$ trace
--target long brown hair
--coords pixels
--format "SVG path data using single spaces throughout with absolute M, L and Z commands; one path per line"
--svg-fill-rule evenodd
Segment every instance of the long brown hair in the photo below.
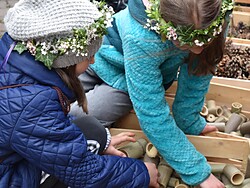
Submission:
M 165 21 L 171 21 L 173 24 L 183 26 L 193 26 L 194 29 L 203 29 L 207 28 L 218 15 L 220 11 L 222 0 L 161 0 L 160 5 L 160 9 L 162 16 Z M 195 54 L 191 52 L 188 60 L 187 61 L 190 73 L 197 75 L 205 75 L 209 73 L 214 73 L 216 64 L 218 64 L 223 57 L 225 40 L 223 32 L 220 35 L 213 39 L 213 41 L 205 47 L 203 51 L 199 54 Z M 193 60 L 197 58 L 198 62 Z M 226 25 L 224 24 L 224 30 Z
M 87 107 L 87 102 L 85 92 L 80 81 L 76 75 L 76 65 L 73 65 L 66 68 L 59 68 L 55 69 L 56 71 L 68 87 L 73 91 L 76 96 L 76 100 L 77 100 L 79 106 L 82 107 L 83 111 L 87 113 L 88 112 Z
M 197 75 L 206 75 L 210 73 L 215 75 L 215 70 L 216 66 L 222 59 L 224 54 L 224 50 L 226 37 L 224 36 L 226 28 L 227 28 L 227 23 L 225 22 L 223 26 L 223 30 L 217 37 L 213 39 L 211 43 L 206 46 L 200 54 L 195 54 L 191 52 L 190 53 L 187 63 L 188 63 L 188 68 L 189 72 L 194 74 Z M 193 60 L 197 59 L 197 61 Z

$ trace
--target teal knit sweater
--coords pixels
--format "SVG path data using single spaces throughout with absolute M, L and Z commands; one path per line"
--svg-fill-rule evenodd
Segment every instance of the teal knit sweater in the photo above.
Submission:
M 198 77 L 193 75 L 188 74 L 187 65 L 183 63 L 188 56 L 188 52 L 179 50 L 173 45 L 171 41 L 162 42 L 160 37 L 155 33 L 143 27 L 146 17 L 145 12 L 145 8 L 140 0 L 130 1 L 129 7 L 115 15 L 115 20 L 113 28 L 110 28 L 109 33 L 106 37 L 102 46 L 95 57 L 95 64 L 91 65 L 93 69 L 98 75 L 102 79 L 108 84 L 118 89 L 128 92 L 141 127 L 144 132 L 149 139 L 168 163 L 179 173 L 181 177 L 187 184 L 194 185 L 199 184 L 205 180 L 210 175 L 211 170 L 204 156 L 200 154 L 188 140 L 184 133 L 189 134 L 198 135 L 204 128 L 206 124 L 205 120 L 199 114 L 202 108 L 204 101 L 204 97 L 207 92 L 212 75 Z M 178 77 L 178 87 L 172 110 L 173 110 L 173 117 L 170 113 L 170 108 L 164 97 L 165 90 L 163 85 L 168 83 L 175 79 L 179 68 L 180 70 Z

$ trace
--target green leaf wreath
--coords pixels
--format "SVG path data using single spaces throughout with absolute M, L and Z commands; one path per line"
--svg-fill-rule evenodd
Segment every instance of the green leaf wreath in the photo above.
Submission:
M 150 4 L 149 8 L 146 11 L 148 18 L 147 23 L 144 27 L 152 30 L 161 35 L 163 41 L 167 40 L 165 39 L 172 40 L 178 40 L 181 46 L 187 44 L 191 46 L 195 45 L 194 44 L 198 46 L 202 46 L 207 43 L 212 39 L 222 32 L 222 28 L 223 22 L 227 12 L 232 10 L 234 6 L 234 4 L 232 0 L 223 0 L 223 1 L 219 16 L 215 19 L 209 27 L 205 29 L 194 30 L 192 26 L 175 26 L 171 21 L 167 22 L 161 17 L 161 14 L 159 9 L 160 5 L 160 0 L 149 0 Z

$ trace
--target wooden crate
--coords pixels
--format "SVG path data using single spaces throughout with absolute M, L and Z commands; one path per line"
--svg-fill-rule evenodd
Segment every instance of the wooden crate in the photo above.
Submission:
M 239 9 L 238 11 L 236 8 L 237 11 L 234 10 L 233 13 L 233 19 L 232 19 L 234 27 L 235 26 L 237 26 L 240 21 L 249 26 L 250 24 L 250 12 L 240 11 L 239 10 L 246 10 L 246 8 L 242 9 L 244 8 L 239 8 Z
M 222 78 L 221 77 L 220 82 L 216 81 L 219 80 L 216 76 L 211 82 L 208 93 L 207 93 L 206 97 L 206 101 L 209 100 L 215 100 L 217 105 L 225 105 L 229 108 L 231 107 L 232 102 L 237 102 L 242 103 L 243 107 L 243 113 L 249 117 L 250 117 L 250 81 L 237 79 L 230 79 L 235 81 L 231 82 L 234 84 L 229 84 L 229 79 L 224 79 Z M 171 107 L 175 96 L 175 95 L 177 87 L 177 82 L 175 82 L 166 92 L 166 98 L 169 103 Z M 223 81 L 223 79 L 226 83 L 226 80 L 228 81 L 227 84 L 223 83 L 219 83 Z
M 242 113 L 246 115 L 246 116 L 250 118 L 250 81 L 237 79 L 214 77 L 211 82 L 209 90 L 206 96 L 206 101 L 209 100 L 215 100 L 217 105 L 226 105 L 229 109 L 230 107 L 233 102 L 237 102 L 242 103 L 243 107 Z M 123 128 L 140 130 L 140 126 L 136 115 L 134 111 L 132 110 L 129 114 L 121 118 L 115 123 L 115 127 L 118 128 Z M 165 97 L 171 110 L 174 99 L 177 87 L 177 82 L 174 82 L 170 88 L 166 91 Z
M 234 0 L 235 3 L 241 3 L 246 4 L 250 4 L 250 0 Z
M 241 21 L 245 24 L 249 26 L 250 26 L 250 0 L 235 0 L 235 6 L 233 11 L 233 15 L 232 19 L 234 27 L 235 26 L 237 26 L 237 24 Z
M 193 136 L 187 135 L 188 139 L 192 142 L 199 152 L 200 152 L 208 159 L 209 163 L 221 163 L 232 164 L 238 167 L 241 171 L 245 173 L 246 171 L 248 156 L 250 153 L 249 139 L 237 136 L 224 133 L 216 132 L 217 133 L 212 133 L 205 136 Z M 230 108 L 232 103 L 237 101 L 243 104 L 243 114 L 250 118 L 250 81 L 243 80 L 239 80 L 227 78 L 214 77 L 211 82 L 209 90 L 206 96 L 206 100 L 215 100 L 218 105 L 225 105 Z M 133 109 L 128 115 L 118 120 L 115 124 L 116 129 L 112 129 L 112 134 L 116 134 L 122 131 L 126 130 L 130 130 L 136 133 L 137 137 L 145 137 L 141 130 L 137 117 Z M 166 91 L 165 97 L 170 107 L 172 106 L 174 99 L 177 87 L 177 82 L 174 82 L 172 86 Z
M 219 84 L 229 87 L 227 86 L 231 87 L 243 89 L 250 89 L 250 81 L 248 80 L 229 78 L 221 77 L 214 76 L 211 81 L 212 86 L 213 85 L 215 84 Z
M 235 46 L 245 48 L 246 47 L 250 47 L 250 40 L 248 39 L 244 39 L 232 37 L 227 37 L 227 40 L 231 40 L 232 41 L 232 45 Z
M 250 155 L 250 143 L 248 139 L 240 137 L 234 136 L 224 133 L 217 132 L 213 132 L 209 134 L 204 136 L 195 136 L 187 135 L 187 137 L 192 144 L 194 145 L 197 150 L 205 156 L 210 164 L 230 164 L 234 165 L 238 168 L 245 174 L 247 166 L 248 158 L 249 153 Z M 116 135 L 122 132 L 127 131 L 135 133 L 135 139 L 143 138 L 148 140 L 144 133 L 140 130 L 126 129 L 110 128 L 111 135 Z
M 250 26 L 250 0 L 235 0 L 235 6 L 232 14 L 231 23 L 231 28 L 236 27 L 238 27 L 237 26 L 239 22 L 243 22 L 245 25 Z M 250 46 L 250 41 L 249 39 L 233 38 L 229 38 L 233 40 L 234 45 L 243 46 Z M 232 30 L 229 30 L 229 36 L 231 31 Z

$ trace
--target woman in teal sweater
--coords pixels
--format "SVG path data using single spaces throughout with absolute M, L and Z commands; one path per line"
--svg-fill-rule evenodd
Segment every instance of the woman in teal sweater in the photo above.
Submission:
M 95 63 L 80 78 L 84 85 L 88 102 L 89 114 L 96 116 L 106 127 L 110 125 L 133 108 L 139 120 L 141 128 L 163 157 L 177 172 L 188 185 L 199 185 L 203 188 L 221 188 L 225 186 L 211 174 L 211 169 L 204 156 L 196 150 L 184 134 L 198 135 L 216 129 L 206 125 L 206 121 L 199 114 L 202 108 L 216 64 L 220 61 L 223 55 L 223 50 L 229 15 L 233 7 L 231 0 L 158 0 L 150 2 L 139 0 L 129 1 L 127 8 L 114 15 L 113 27 L 109 29 L 102 45 L 95 57 Z M 173 117 L 170 113 L 170 108 L 164 96 L 166 90 L 177 76 L 178 80 L 178 87 L 172 109 Z M 71 114 L 80 115 L 76 104 L 73 104 Z

